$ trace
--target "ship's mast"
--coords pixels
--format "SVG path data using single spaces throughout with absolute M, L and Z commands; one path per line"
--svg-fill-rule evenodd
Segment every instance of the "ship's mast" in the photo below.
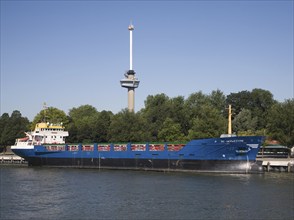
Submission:
M 44 116 L 42 120 L 44 122 L 46 122 L 47 118 L 46 120 L 47 116 L 47 111 L 46 113 L 47 109 L 47 105 L 45 101 L 43 104 L 43 106 Z
M 128 90 L 128 108 L 129 112 L 134 112 L 134 102 L 135 96 L 134 98 L 135 88 L 138 88 L 139 84 L 140 81 L 136 78 L 135 77 L 135 72 L 133 69 L 133 38 L 132 33 L 134 29 L 134 27 L 131 23 L 128 27 L 128 29 L 130 33 L 130 68 L 125 75 L 125 78 L 120 81 L 122 87 L 127 88 Z
M 228 135 L 232 135 L 232 125 L 231 118 L 232 114 L 231 109 L 231 105 L 229 105 L 228 112 Z

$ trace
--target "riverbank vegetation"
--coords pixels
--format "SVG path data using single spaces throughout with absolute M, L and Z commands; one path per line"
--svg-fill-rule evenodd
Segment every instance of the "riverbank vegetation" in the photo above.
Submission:
M 110 111 L 97 111 L 96 108 L 90 105 L 84 105 L 70 109 L 68 114 L 61 110 L 55 107 L 50 107 L 39 112 L 31 122 L 17 110 L 13 111 L 11 115 L 4 113 L 0 118 L 0 146 L 9 146 L 14 144 L 15 138 L 24 136 L 24 132 L 33 129 L 35 124 L 44 120 L 53 123 L 62 122 L 71 135 L 67 138 L 67 142 L 118 142 L 167 141 L 177 141 L 184 142 L 192 139 L 218 137 L 222 134 L 227 133 L 227 123 L 228 113 L 227 108 L 230 103 L 233 109 L 232 121 L 233 131 L 238 135 L 262 135 L 266 136 L 268 140 L 272 139 L 277 140 L 282 144 L 289 147 L 294 146 L 294 99 L 285 100 L 284 102 L 279 102 L 273 99 L 273 95 L 269 91 L 261 89 L 254 89 L 251 91 L 243 91 L 229 94 L 227 97 L 219 90 L 213 91 L 209 94 L 204 94 L 200 91 L 192 94 L 186 98 L 180 96 L 171 98 L 164 94 L 150 95 L 146 98 L 144 108 L 135 113 L 131 113 L 124 109 L 115 114 Z

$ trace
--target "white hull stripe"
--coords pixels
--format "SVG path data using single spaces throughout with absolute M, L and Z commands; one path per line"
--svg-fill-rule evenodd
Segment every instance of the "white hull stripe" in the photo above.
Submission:
M 14 149 L 24 149 L 22 150 L 30 149 L 34 149 L 34 148 L 33 144 L 32 146 L 11 146 L 12 151 Z

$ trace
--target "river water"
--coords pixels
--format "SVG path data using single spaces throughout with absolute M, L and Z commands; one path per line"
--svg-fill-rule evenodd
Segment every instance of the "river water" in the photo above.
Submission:
M 85 169 L 57 168 L 37 168 L 5 166 L 0 166 L 1 187 L 0 214 L 0 219 L 95 219 L 221 219 L 294 219 L 294 173 L 273 173 L 242 175 L 218 174 L 200 174 L 124 171 Z

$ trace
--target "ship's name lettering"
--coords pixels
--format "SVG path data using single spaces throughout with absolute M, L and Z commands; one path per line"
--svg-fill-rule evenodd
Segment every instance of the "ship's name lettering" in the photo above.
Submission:
M 230 143 L 243 142 L 245 141 L 243 140 L 228 140 L 225 142 Z

